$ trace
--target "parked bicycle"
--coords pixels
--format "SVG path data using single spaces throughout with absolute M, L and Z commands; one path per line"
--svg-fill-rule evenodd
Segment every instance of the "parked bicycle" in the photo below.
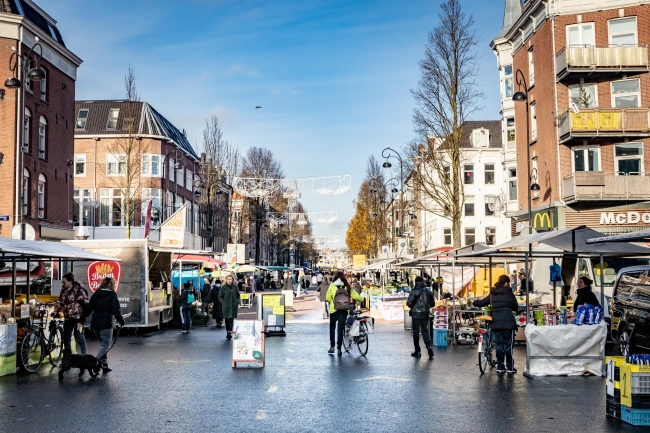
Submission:
M 26 333 L 20 344 L 20 357 L 21 367 L 26 371 L 30 373 L 36 372 L 42 364 L 44 359 L 48 358 L 51 365 L 55 367 L 58 366 L 63 354 L 63 331 L 61 322 L 52 318 L 48 324 L 49 313 L 47 308 L 54 304 L 41 304 L 33 314 L 34 322 L 30 324 L 29 319 Z M 47 336 L 45 330 L 46 325 L 48 329 Z
M 484 374 L 488 366 L 488 365 L 493 368 L 496 366 L 497 362 L 493 359 L 493 355 L 496 351 L 496 345 L 494 339 L 492 338 L 491 321 L 492 320 L 491 316 L 478 316 L 479 324 L 477 343 L 478 341 L 478 364 L 481 374 Z
M 354 310 L 348 320 L 352 319 L 350 326 L 346 324 L 343 343 L 343 347 L 347 353 L 352 349 L 352 345 L 356 344 L 358 350 L 361 356 L 365 356 L 367 354 L 369 341 L 368 342 L 369 331 L 368 322 L 369 318 L 361 315 L 361 310 Z

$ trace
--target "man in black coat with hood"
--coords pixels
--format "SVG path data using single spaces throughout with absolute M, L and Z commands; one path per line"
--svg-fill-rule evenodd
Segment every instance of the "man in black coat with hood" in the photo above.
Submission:
M 419 335 L 422 331 L 423 340 L 428 352 L 429 358 L 433 358 L 434 354 L 432 347 L 432 343 L 430 335 L 429 324 L 430 310 L 434 305 L 434 300 L 432 292 L 426 286 L 422 277 L 418 276 L 415 280 L 415 287 L 411 292 L 407 301 L 407 305 L 410 309 L 410 314 L 412 318 L 412 332 L 415 350 L 410 356 L 417 357 L 421 356 L 419 341 Z

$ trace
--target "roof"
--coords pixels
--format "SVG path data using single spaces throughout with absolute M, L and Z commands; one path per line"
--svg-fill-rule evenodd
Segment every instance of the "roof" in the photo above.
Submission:
M 65 44 L 61 35 L 56 25 L 56 22 L 36 5 L 29 1 L 23 0 L 0 0 L 0 12 L 10 14 L 23 16 L 56 41 L 65 47 Z
M 63 258 L 69 260 L 87 261 L 96 260 L 105 260 L 120 261 L 119 259 L 92 252 L 63 243 L 43 241 L 19 240 L 0 237 L 0 253 L 2 253 L 2 260 L 9 261 L 13 259 L 21 261 L 43 259 Z
M 461 126 L 461 138 L 459 146 L 461 148 L 475 148 L 472 143 L 472 131 L 479 129 L 484 129 L 488 130 L 489 142 L 489 149 L 500 149 L 503 147 L 502 124 L 501 120 L 484 120 L 482 121 L 466 121 Z M 444 149 L 447 143 L 447 139 L 438 147 Z
M 608 242 L 635 242 L 639 241 L 641 242 L 650 240 L 650 229 L 643 230 L 631 233 L 601 237 L 594 238 L 587 241 L 587 244 L 601 243 Z
M 148 103 L 140 101 L 131 102 L 123 100 L 88 100 L 75 102 L 75 115 L 78 115 L 80 109 L 88 109 L 88 115 L 85 129 L 75 129 L 75 136 L 99 136 L 124 134 L 125 129 L 124 114 L 128 103 L 136 105 L 133 123 L 138 126 L 135 135 L 154 136 L 167 140 L 172 140 L 175 145 L 197 160 L 199 159 L 195 151 L 187 139 L 186 135 L 182 132 Z M 111 109 L 120 109 L 117 122 L 117 129 L 107 129 L 108 116 Z
M 503 23 L 502 29 L 500 33 L 493 40 L 503 38 L 512 27 L 515 23 L 522 13 L 522 6 L 520 0 L 506 0 L 505 3 Z

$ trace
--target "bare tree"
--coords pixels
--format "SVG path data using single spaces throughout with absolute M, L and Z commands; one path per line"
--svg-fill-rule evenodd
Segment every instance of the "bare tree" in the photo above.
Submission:
M 478 38 L 474 29 L 474 19 L 463 12 L 459 0 L 446 0 L 441 6 L 438 25 L 429 33 L 424 58 L 419 63 L 421 74 L 418 88 L 411 91 L 416 103 L 413 116 L 413 124 L 417 137 L 406 149 L 410 162 L 411 176 L 414 187 L 420 195 L 419 206 L 429 211 L 449 219 L 452 223 L 453 243 L 456 248 L 461 246 L 461 221 L 463 205 L 465 200 L 461 167 L 464 158 L 461 146 L 462 124 L 478 109 L 477 102 L 483 95 L 478 89 L 476 78 L 478 74 L 477 50 Z
M 142 188 L 150 185 L 143 185 L 142 171 L 143 155 L 148 152 L 148 147 L 137 134 L 136 119 L 141 108 L 140 98 L 137 90 L 136 77 L 133 68 L 129 66 L 127 74 L 124 79 L 125 91 L 125 99 L 120 105 L 120 111 L 116 120 L 115 128 L 120 132 L 118 138 L 107 142 L 106 150 L 110 157 L 110 161 L 105 164 L 98 164 L 97 169 L 104 174 L 103 178 L 109 187 L 119 189 L 122 195 L 120 207 L 113 205 L 114 213 L 114 219 L 118 222 L 123 219 L 126 229 L 126 239 L 131 239 L 131 228 L 136 215 L 136 208 L 141 202 L 141 196 Z
M 240 157 L 238 148 L 226 140 L 217 116 L 206 119 L 206 124 L 203 131 L 203 146 L 201 158 L 201 169 L 200 173 L 201 185 L 203 193 L 201 199 L 202 212 L 206 219 L 206 231 L 212 248 L 225 248 L 225 243 L 229 242 L 232 224 L 232 200 L 225 194 L 232 183 L 232 178 L 239 173 Z M 219 245 L 215 245 L 216 238 L 220 240 Z
M 284 177 L 281 163 L 275 159 L 272 152 L 266 148 L 250 147 L 243 158 L 240 176 L 248 178 L 280 179 Z M 266 212 L 268 211 L 269 197 L 257 197 L 248 199 L 248 208 L 249 212 L 248 219 L 253 227 L 255 243 L 255 263 L 259 263 L 260 255 L 260 245 L 262 230 L 266 220 Z

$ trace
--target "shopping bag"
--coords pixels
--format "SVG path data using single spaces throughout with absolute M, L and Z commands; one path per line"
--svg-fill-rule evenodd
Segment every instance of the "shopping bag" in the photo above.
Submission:
M 349 334 L 351 336 L 355 337 L 359 335 L 360 326 L 359 325 L 359 321 L 355 320 L 350 327 Z

